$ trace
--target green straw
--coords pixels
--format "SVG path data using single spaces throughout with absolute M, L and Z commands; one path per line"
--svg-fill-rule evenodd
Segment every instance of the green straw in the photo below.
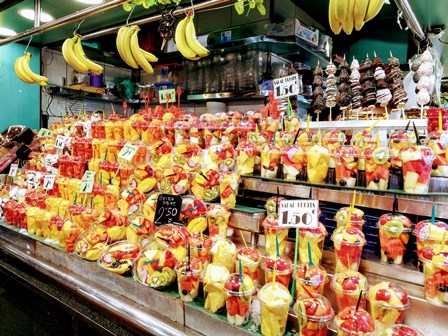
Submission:
M 312 256 L 310 242 L 308 242 L 308 250 L 309 264 L 310 266 L 314 266 L 314 264 L 312 260 Z
M 276 248 L 277 258 L 280 258 L 279 246 L 278 237 L 276 234 Z
M 294 255 L 293 274 L 295 276 L 297 267 L 298 251 L 299 231 L 299 230 L 300 229 L 296 228 L 296 233 L 295 244 Z M 293 299 L 294 298 L 295 286 L 296 281 L 294 276 L 293 276 L 291 291 L 291 295 Z M 294 300 L 291 303 L 292 306 Z
M 274 134 L 272 143 L 274 146 L 275 143 L 277 131 L 275 131 Z
M 292 107 L 291 102 L 289 97 L 286 99 L 288 100 L 288 104 L 287 113 L 289 117 L 291 117 L 292 109 Z
M 432 207 L 431 222 L 433 224 L 435 224 L 435 206 L 433 203 Z
M 108 150 L 106 149 L 103 161 L 106 161 L 107 158 Z
M 243 277 L 242 266 L 242 261 L 243 260 L 239 259 L 239 275 L 240 283 L 244 282 L 243 281 Z
M 102 172 L 100 172 L 100 181 L 99 182 L 101 186 L 102 184 Z
M 10 185 L 14 184 L 13 183 L 14 177 L 11 177 L 10 180 Z
M 77 201 L 77 197 L 78 195 L 76 192 L 73 204 L 76 205 Z

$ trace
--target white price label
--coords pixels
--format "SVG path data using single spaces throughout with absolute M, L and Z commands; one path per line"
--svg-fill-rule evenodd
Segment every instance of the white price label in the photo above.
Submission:
M 175 89 L 168 89 L 164 90 L 159 90 L 159 103 L 165 103 L 168 101 L 169 103 L 173 103 L 176 102 L 176 94 Z M 168 96 L 169 94 L 169 98 L 168 100 Z
M 299 93 L 300 87 L 298 74 L 294 74 L 289 76 L 275 79 L 273 80 L 273 84 L 274 98 L 282 98 L 300 94 Z
M 280 202 L 279 215 L 279 226 L 286 227 L 305 228 L 309 229 L 318 228 L 318 215 L 319 201 L 315 200 L 285 200 Z
M 55 182 L 56 175 L 45 175 L 43 185 L 43 189 L 46 190 L 52 190 Z
M 120 158 L 129 161 L 133 158 L 139 147 L 126 143 L 120 152 L 118 156 Z
M 91 193 L 93 189 L 94 182 L 95 176 L 96 171 L 91 171 L 87 170 L 84 174 L 82 180 L 81 179 L 80 192 L 83 193 Z
M 13 177 L 15 177 L 17 173 L 18 169 L 18 164 L 12 164 L 11 163 L 9 172 L 8 176 Z
M 67 137 L 59 135 L 56 137 L 55 144 L 55 148 L 63 149 L 67 141 Z

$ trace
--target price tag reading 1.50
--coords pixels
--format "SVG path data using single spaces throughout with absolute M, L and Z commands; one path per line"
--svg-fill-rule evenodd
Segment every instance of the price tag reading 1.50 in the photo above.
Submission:
M 319 202 L 316 200 L 285 200 L 281 201 L 279 211 L 279 226 L 286 227 L 306 228 L 311 229 L 318 227 L 318 214 Z
M 118 156 L 120 158 L 128 161 L 132 160 L 138 149 L 138 147 L 127 143 L 124 146 L 120 152 Z
M 291 96 L 296 95 L 298 95 L 300 90 L 299 79 L 298 74 L 294 74 L 289 76 L 275 79 L 273 81 L 274 98 L 282 98 Z

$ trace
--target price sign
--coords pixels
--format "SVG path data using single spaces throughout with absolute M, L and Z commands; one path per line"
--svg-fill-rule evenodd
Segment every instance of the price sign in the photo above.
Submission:
M 46 190 L 52 190 L 53 188 L 56 176 L 57 175 L 45 175 L 43 185 L 43 189 Z
M 155 215 L 155 219 L 154 223 L 157 225 L 167 224 L 177 222 L 179 218 L 182 202 L 181 196 L 165 194 L 160 194 L 158 197 Z
M 164 90 L 159 90 L 159 103 L 166 103 L 167 101 L 167 100 L 169 94 L 169 98 L 168 102 L 170 103 L 172 103 L 176 102 L 176 96 L 175 89 L 168 89 Z
M 275 79 L 273 80 L 273 84 L 274 98 L 282 98 L 300 94 L 299 93 L 300 87 L 298 74 L 294 74 L 289 76 Z
M 124 146 L 120 152 L 118 156 L 120 158 L 128 161 L 132 160 L 133 157 L 138 149 L 138 147 L 127 143 Z
M 18 164 L 12 164 L 11 163 L 9 172 L 8 176 L 13 177 L 15 177 L 17 173 L 18 169 Z
M 55 144 L 55 148 L 63 149 L 67 141 L 67 137 L 59 135 L 56 138 Z
M 53 135 L 53 131 L 49 130 L 45 128 L 41 128 L 39 131 L 37 136 L 40 137 L 52 137 Z
M 318 227 L 318 212 L 319 202 L 316 200 L 285 200 L 280 202 L 279 215 L 279 226 L 286 227 L 305 228 L 312 229 Z
M 83 176 L 80 187 L 80 193 L 91 193 L 93 189 L 95 174 L 97 172 L 91 171 L 86 171 Z

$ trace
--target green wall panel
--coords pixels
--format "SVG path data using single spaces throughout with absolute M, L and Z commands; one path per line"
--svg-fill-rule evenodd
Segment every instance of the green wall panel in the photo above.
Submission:
M 13 43 L 0 47 L 0 132 L 11 125 L 18 124 L 24 125 L 32 129 L 38 129 L 40 125 L 40 86 L 33 84 L 27 84 L 21 81 L 16 75 L 14 71 L 14 64 L 16 59 L 23 55 L 25 45 Z M 31 46 L 28 51 L 32 53 L 31 68 L 36 73 L 40 73 L 40 50 Z

